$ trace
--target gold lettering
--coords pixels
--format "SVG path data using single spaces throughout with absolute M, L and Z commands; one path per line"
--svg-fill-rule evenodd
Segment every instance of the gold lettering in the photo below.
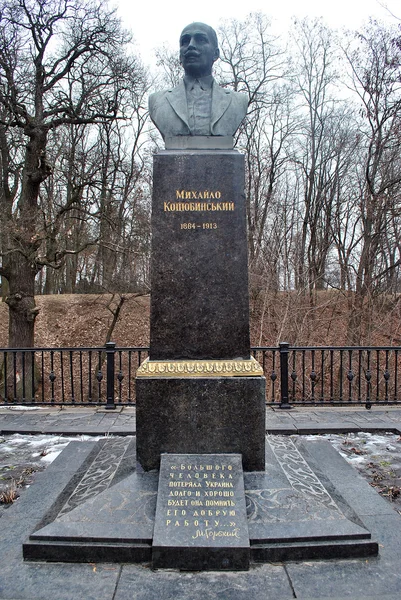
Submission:
M 216 199 L 220 199 L 221 197 L 221 193 L 220 191 L 216 191 L 215 195 L 216 197 Z

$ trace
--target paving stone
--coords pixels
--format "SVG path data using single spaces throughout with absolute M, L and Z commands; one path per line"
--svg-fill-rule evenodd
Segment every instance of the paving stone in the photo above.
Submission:
M 380 558 L 367 558 L 367 559 L 320 562 L 289 563 L 286 568 L 295 591 L 296 598 L 301 599 L 342 597 L 354 599 L 355 597 L 380 599 L 383 594 L 394 594 L 394 598 L 399 597 L 401 582 L 401 562 L 386 564 L 381 562 Z
M 14 598 L 20 600 L 46 600 L 54 598 L 58 600 L 110 600 L 113 595 L 121 566 L 117 565 L 95 565 L 79 564 L 69 565 L 40 563 L 36 564 L 13 561 L 7 565 L 3 563 L 0 574 L 0 598 Z
M 148 567 L 140 565 L 124 565 L 114 600 L 180 600 L 194 600 L 194 598 L 204 598 L 208 600 L 258 600 L 266 600 L 270 598 L 277 600 L 293 599 L 293 594 L 283 566 L 269 564 L 251 567 L 250 571 L 244 572 L 225 573 L 221 572 L 185 573 L 174 571 L 151 571 Z

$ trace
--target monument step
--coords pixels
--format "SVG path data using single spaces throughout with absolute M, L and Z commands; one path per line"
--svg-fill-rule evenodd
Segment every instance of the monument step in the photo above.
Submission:
M 336 460 L 325 464 L 325 473 L 314 460 L 313 442 L 268 436 L 266 447 L 266 471 L 250 472 L 243 474 L 249 546 L 240 557 L 243 566 L 247 552 L 250 562 L 284 561 L 300 559 L 362 557 L 378 554 L 378 546 L 353 507 L 351 500 L 346 501 L 332 482 L 341 474 L 343 459 L 336 455 Z M 134 440 L 123 439 L 129 444 L 125 448 L 117 444 L 120 438 L 98 442 L 98 451 L 93 451 L 83 473 L 72 473 L 70 483 L 62 488 L 49 514 L 44 514 L 23 547 L 24 559 L 29 560 L 80 562 L 151 562 L 159 473 L 155 471 L 145 473 L 136 471 Z M 199 518 L 208 519 L 200 511 L 235 510 L 228 505 L 233 499 L 223 495 L 207 497 L 208 506 L 199 505 Z M 221 555 L 216 564 L 205 559 L 201 545 L 192 568 L 222 568 L 222 560 L 229 567 L 233 557 Z M 365 494 L 368 483 L 355 476 L 353 483 L 353 496 L 356 500 Z M 186 510 L 183 501 L 193 498 L 178 495 L 170 498 L 169 510 Z M 49 473 L 63 469 L 63 454 L 70 460 L 72 450 L 68 447 L 48 469 Z M 189 548 L 181 549 L 177 543 L 176 556 L 185 556 Z M 221 493 L 232 489 L 209 487 L 210 491 Z M 377 495 L 377 514 L 382 510 L 381 498 Z M 176 562 L 178 568 L 184 568 L 189 562 Z M 375 515 L 375 508 L 372 504 L 369 514 Z M 122 465 L 125 456 L 130 465 Z M 218 474 L 219 470 L 214 468 L 209 473 Z M 178 492 L 183 491 L 177 487 L 168 488 Z M 170 536 L 170 550 L 173 545 L 173 536 Z M 187 515 L 179 515 L 180 521 Z

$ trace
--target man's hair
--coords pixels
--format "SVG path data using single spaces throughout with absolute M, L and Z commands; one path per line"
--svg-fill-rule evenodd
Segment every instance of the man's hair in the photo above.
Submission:
M 186 29 L 195 25 L 201 26 L 203 28 L 207 30 L 208 34 L 210 37 L 211 41 L 214 45 L 215 48 L 218 48 L 218 41 L 216 31 L 210 26 L 204 23 L 200 22 L 193 22 L 186 26 L 182 31 L 180 35 L 180 41 L 182 36 L 182 35 Z

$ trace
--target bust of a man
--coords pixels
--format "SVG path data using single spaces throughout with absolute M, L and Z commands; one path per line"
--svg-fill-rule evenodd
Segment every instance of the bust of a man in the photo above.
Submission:
M 149 109 L 151 118 L 165 140 L 182 136 L 233 136 L 246 114 L 247 108 L 247 97 L 243 94 L 220 87 L 215 81 L 212 75 L 212 68 L 214 63 L 219 57 L 219 51 L 216 33 L 211 27 L 205 24 L 195 22 L 184 28 L 180 37 L 180 62 L 186 74 L 177 87 L 152 94 L 149 98 Z

